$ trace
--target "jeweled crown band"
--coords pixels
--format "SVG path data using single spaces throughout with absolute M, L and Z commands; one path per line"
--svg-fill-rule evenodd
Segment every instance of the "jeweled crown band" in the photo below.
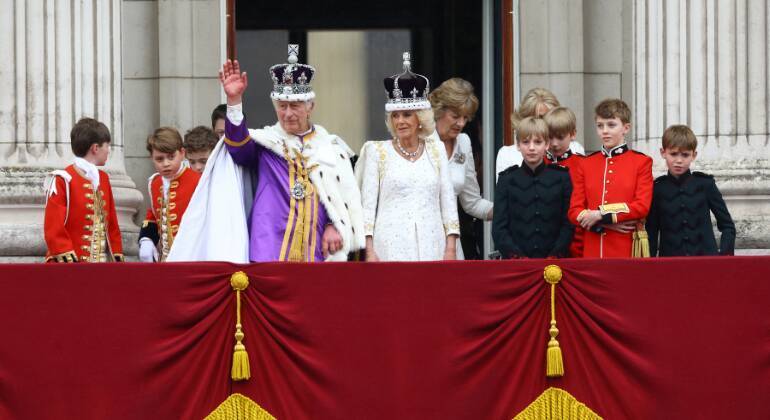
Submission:
M 387 112 L 402 110 L 414 110 L 427 109 L 432 108 L 427 98 L 430 84 L 428 79 L 425 76 L 411 72 L 411 56 L 407 51 L 403 55 L 403 67 L 404 71 L 400 74 L 394 75 L 384 79 L 384 84 L 387 94 L 388 100 L 385 107 Z
M 312 79 L 316 70 L 310 65 L 298 63 L 299 46 L 295 44 L 289 44 L 288 49 L 288 63 L 275 65 L 270 68 L 270 73 L 273 84 L 273 88 L 270 95 L 272 100 L 295 101 L 307 101 L 315 97 L 311 84 Z

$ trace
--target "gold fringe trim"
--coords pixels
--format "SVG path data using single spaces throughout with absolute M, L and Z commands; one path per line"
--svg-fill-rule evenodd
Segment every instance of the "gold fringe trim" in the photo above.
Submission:
M 551 318 L 549 331 L 550 337 L 547 348 L 546 367 L 546 377 L 560 377 L 564 375 L 564 368 L 561 349 L 558 341 L 556 337 L 559 331 L 556 325 L 555 309 L 556 303 L 555 295 L 556 289 L 556 285 L 562 280 L 562 270 L 556 265 L 549 265 L 544 270 L 544 279 L 550 286 L 550 302 Z
M 232 394 L 224 401 L 211 413 L 204 420 L 275 420 L 275 417 L 268 412 L 251 399 L 239 393 Z
M 245 290 L 249 284 L 248 276 L 243 271 L 238 271 L 232 275 L 230 280 L 231 286 L 236 294 L 236 331 L 234 335 L 236 340 L 234 348 L 233 361 L 231 371 L 231 377 L 234 381 L 247 380 L 250 378 L 250 368 L 248 355 L 245 346 L 242 342 L 245 337 L 242 329 L 241 318 L 241 292 Z
M 551 387 L 546 390 L 520 413 L 515 416 L 513 420 L 601 420 L 601 417 L 566 391 L 559 388 Z
M 645 229 L 644 222 L 637 224 L 636 230 L 633 234 L 632 251 L 632 258 L 650 258 L 650 253 L 649 238 L 647 233 Z

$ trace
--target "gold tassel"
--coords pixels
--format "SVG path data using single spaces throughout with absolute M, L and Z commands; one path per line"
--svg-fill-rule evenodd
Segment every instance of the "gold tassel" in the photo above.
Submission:
M 631 257 L 634 258 L 638 258 L 640 254 L 639 245 L 640 245 L 638 233 L 637 231 L 634 231 L 632 235 L 632 252 Z
M 233 360 L 231 372 L 231 378 L 235 381 L 246 380 L 250 378 L 250 373 L 249 358 L 245 346 L 242 342 L 245 337 L 242 329 L 241 318 L 241 292 L 247 288 L 249 284 L 248 276 L 243 271 L 238 271 L 231 276 L 230 282 L 233 289 L 236 293 L 236 330 L 235 335 L 236 343 L 234 347 Z
M 311 184 L 308 179 L 307 171 L 304 170 L 304 161 L 301 155 L 297 154 L 294 163 L 296 167 L 297 178 L 296 183 L 300 184 L 304 187 L 305 197 L 298 201 L 297 220 L 289 253 L 288 260 L 292 262 L 304 262 L 308 260 L 305 256 L 306 250 L 306 243 L 305 238 L 307 230 L 309 229 L 310 217 L 307 213 L 311 210 L 310 206 L 312 202 L 309 200 L 313 192 Z M 314 232 L 309 233 L 314 234 Z
M 305 200 L 300 200 L 298 206 L 296 224 L 292 238 L 292 242 L 289 253 L 288 260 L 292 262 L 303 262 L 304 258 L 303 251 L 305 246 L 304 242 L 305 232 L 305 227 L 304 208 Z
M 650 257 L 649 238 L 644 226 L 644 222 L 637 224 L 636 230 L 633 234 L 633 238 L 632 257 L 637 258 L 646 258 Z
M 561 349 L 558 341 L 556 337 L 559 331 L 556 327 L 556 321 L 552 319 L 549 331 L 551 337 L 548 344 L 547 353 L 547 377 L 560 377 L 564 375 L 564 369 Z
M 564 375 L 564 368 L 561 349 L 558 341 L 556 337 L 559 331 L 556 325 L 555 308 L 556 302 L 555 298 L 556 286 L 561 280 L 562 276 L 562 270 L 556 265 L 548 265 L 544 271 L 544 279 L 550 286 L 550 300 L 551 318 L 549 331 L 550 339 L 547 346 L 546 365 L 546 377 L 560 377 Z

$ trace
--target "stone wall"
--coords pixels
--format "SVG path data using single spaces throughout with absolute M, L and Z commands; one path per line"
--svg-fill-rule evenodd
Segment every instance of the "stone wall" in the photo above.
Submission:
M 520 19 L 521 25 L 520 42 L 521 96 L 533 87 L 544 87 L 554 92 L 562 104 L 572 109 L 577 116 L 578 130 L 577 140 L 589 150 L 596 150 L 601 146 L 593 128 L 593 108 L 600 100 L 610 97 L 620 97 L 627 100 L 632 97 L 632 53 L 628 47 L 631 39 L 631 0 L 520 0 Z
M 123 0 L 123 67 L 124 73 L 123 84 L 124 98 L 123 103 L 125 147 L 125 162 L 128 173 L 146 200 L 147 194 L 147 179 L 154 172 L 146 147 L 146 138 L 156 127 L 169 126 L 177 128 L 182 135 L 196 125 L 210 126 L 210 114 L 214 107 L 224 101 L 217 76 L 224 56 L 224 45 L 221 19 L 224 0 Z M 140 224 L 148 205 L 145 201 L 135 221 Z
M 659 149 L 664 128 L 673 124 L 686 124 L 692 128 L 699 140 L 699 154 L 692 168 L 714 175 L 735 221 L 738 232 L 736 246 L 748 250 L 770 250 L 770 153 L 767 148 L 770 137 L 770 84 L 767 77 L 770 48 L 767 17 L 770 12 L 770 6 L 763 0 L 728 2 L 670 0 L 666 2 L 639 0 L 634 3 L 634 93 L 635 147 L 656 158 L 656 173 L 665 173 L 665 164 L 660 160 Z
M 0 7 L 0 100 L 0 239 L 0 261 L 41 261 L 46 249 L 42 230 L 45 199 L 44 178 L 53 169 L 60 169 L 71 163 L 73 157 L 69 140 L 69 131 L 77 120 L 87 115 L 106 123 L 112 134 L 110 158 L 105 169 L 110 175 L 126 253 L 136 253 L 137 226 L 133 222 L 141 202 L 141 196 L 125 170 L 121 79 L 122 75 L 121 37 L 123 32 L 121 18 L 121 2 L 117 0 L 96 0 L 87 2 L 64 0 L 52 2 L 13 0 L 13 7 Z
M 655 175 L 665 174 L 665 165 L 659 154 L 660 142 L 664 129 L 671 124 L 688 124 L 699 138 L 699 155 L 692 169 L 714 174 L 738 228 L 737 245 L 743 253 L 766 253 L 770 248 L 770 155 L 767 151 L 770 128 L 770 85 L 767 78 L 770 61 L 768 22 L 770 5 L 761 0 L 726 1 L 644 0 L 631 1 L 591 0 L 521 0 L 521 93 L 540 85 L 552 90 L 563 104 L 573 109 L 578 116 L 578 139 L 583 140 L 587 150 L 598 150 L 600 143 L 593 129 L 593 107 L 604 97 L 620 97 L 630 104 L 633 114 L 629 144 L 655 158 Z

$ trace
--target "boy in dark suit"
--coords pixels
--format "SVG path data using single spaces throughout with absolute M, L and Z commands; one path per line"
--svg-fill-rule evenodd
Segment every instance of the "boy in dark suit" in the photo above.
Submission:
M 697 140 L 693 132 L 686 125 L 675 125 L 666 129 L 663 135 L 661 153 L 668 167 L 668 173 L 655 179 L 651 209 L 647 222 L 647 230 L 650 242 L 650 254 L 664 256 L 712 255 L 730 255 L 734 254 L 735 227 L 721 194 L 712 176 L 701 172 L 690 172 L 690 165 L 697 155 Z M 717 247 L 710 216 L 710 212 L 714 214 L 721 235 L 720 246 Z
M 551 258 L 568 256 L 574 228 L 567 217 L 572 187 L 568 169 L 555 164 L 545 164 L 544 158 L 549 142 L 548 126 L 542 119 L 528 117 L 521 121 L 517 129 L 517 146 L 523 157 L 523 161 L 520 167 L 515 165 L 502 172 L 496 184 L 492 233 L 494 241 L 503 258 Z

